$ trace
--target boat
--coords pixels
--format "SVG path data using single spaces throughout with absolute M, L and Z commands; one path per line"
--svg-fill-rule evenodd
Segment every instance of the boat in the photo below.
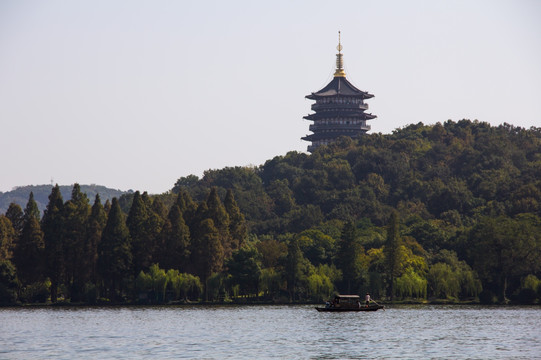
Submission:
M 368 311 L 376 311 L 380 309 L 384 309 L 384 306 L 380 305 L 376 303 L 367 305 L 361 303 L 361 298 L 357 295 L 337 295 L 332 302 L 327 302 L 326 307 L 314 307 L 319 312 L 335 312 Z

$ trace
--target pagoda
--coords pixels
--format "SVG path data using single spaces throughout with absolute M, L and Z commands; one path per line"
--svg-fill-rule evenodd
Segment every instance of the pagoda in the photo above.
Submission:
M 315 112 L 303 118 L 314 122 L 308 128 L 313 133 L 301 138 L 303 140 L 310 141 L 311 145 L 308 146 L 307 151 L 312 152 L 319 146 L 329 144 L 341 136 L 347 136 L 353 138 L 357 138 L 361 136 L 370 129 L 370 125 L 365 124 L 367 120 L 376 118 L 376 116 L 365 112 L 369 107 L 364 101 L 375 96 L 373 94 L 359 90 L 348 81 L 343 67 L 343 54 L 341 53 L 342 47 L 340 40 L 340 31 L 339 34 L 339 43 L 337 47 L 338 52 L 336 62 L 336 69 L 333 80 L 322 89 L 305 97 L 308 99 L 317 101 L 310 108 Z

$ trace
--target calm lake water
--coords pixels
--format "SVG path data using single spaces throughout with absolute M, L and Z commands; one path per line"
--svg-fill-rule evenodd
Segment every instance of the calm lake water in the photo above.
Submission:
M 541 307 L 398 306 L 375 312 L 347 313 L 318 313 L 312 306 L 298 306 L 216 306 L 81 308 L 0 309 L 0 359 L 275 359 L 532 359 L 541 359 Z

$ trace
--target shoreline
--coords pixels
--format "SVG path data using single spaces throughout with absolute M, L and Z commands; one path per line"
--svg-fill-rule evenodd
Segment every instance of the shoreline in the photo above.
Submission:
M 189 302 L 151 303 L 134 303 L 128 302 L 106 303 L 74 303 L 68 302 L 46 303 L 10 304 L 1 304 L 0 309 L 15 308 L 19 309 L 26 308 L 30 309 L 35 308 L 103 308 L 126 307 L 176 307 L 199 306 L 215 307 L 222 306 L 271 306 L 275 305 L 286 306 L 309 305 L 317 306 L 323 304 L 320 302 L 285 302 L 263 301 L 245 302 L 247 301 L 238 302 L 232 301 L 230 302 Z M 378 305 L 391 306 L 415 305 L 434 306 L 446 306 L 450 305 L 457 306 L 487 306 L 510 307 L 518 306 L 541 307 L 541 304 L 524 304 L 511 302 L 506 304 L 492 303 L 494 304 L 483 304 L 478 301 L 468 301 L 456 302 L 439 299 L 431 301 L 413 301 L 409 300 L 389 302 L 390 301 L 378 301 Z

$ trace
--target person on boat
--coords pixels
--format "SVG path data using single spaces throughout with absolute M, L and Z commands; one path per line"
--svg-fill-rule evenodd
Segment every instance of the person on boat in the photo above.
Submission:
M 367 307 L 369 306 L 371 301 L 371 297 L 370 297 L 369 293 L 366 293 L 365 299 L 365 303 Z

